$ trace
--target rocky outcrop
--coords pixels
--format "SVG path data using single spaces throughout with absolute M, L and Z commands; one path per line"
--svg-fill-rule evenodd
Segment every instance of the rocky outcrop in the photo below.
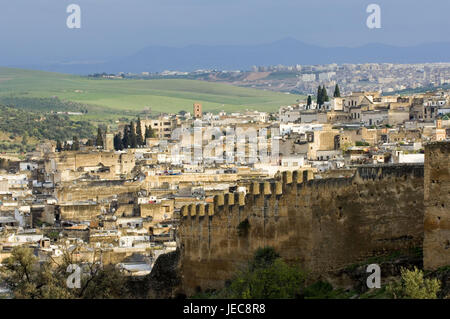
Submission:
M 156 261 L 154 266 L 148 279 L 148 298 L 153 299 L 167 299 L 180 297 L 179 290 L 181 282 L 179 274 L 179 260 L 180 255 L 178 250 L 166 254 L 160 255 Z

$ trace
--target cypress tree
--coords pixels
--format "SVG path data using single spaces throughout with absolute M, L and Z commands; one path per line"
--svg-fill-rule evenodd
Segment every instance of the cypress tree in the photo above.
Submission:
M 115 134 L 114 137 L 113 141 L 114 147 L 115 150 L 119 150 L 118 136 L 119 138 L 118 134 Z
M 311 95 L 308 95 L 307 102 L 307 106 L 310 107 L 312 103 L 312 99 Z
M 141 123 L 140 117 L 138 117 L 138 119 L 136 129 L 136 135 L 137 145 L 141 146 L 145 144 L 144 141 L 142 132 Z
M 118 135 L 118 150 L 123 150 L 125 148 L 123 144 L 123 141 L 121 132 L 119 132 Z
M 60 140 L 57 140 L 56 145 L 56 150 L 59 152 L 61 152 L 63 148 L 62 144 Z
M 123 145 L 121 133 L 120 131 L 118 134 L 114 135 L 114 146 L 115 150 L 123 150 Z
M 99 146 L 103 147 L 103 136 L 102 131 L 100 127 L 98 127 L 98 131 L 96 139 L 96 146 L 99 147 Z
M 130 124 L 129 143 L 131 148 L 136 148 L 137 146 L 137 138 L 135 128 L 134 122 L 132 120 Z
M 124 130 L 122 141 L 122 144 L 123 148 L 128 148 L 129 146 L 129 126 L 127 125 L 125 125 Z
M 325 85 L 324 85 L 322 89 L 323 98 L 323 102 L 328 102 L 329 100 L 329 99 Z
M 340 92 L 340 90 L 338 84 L 336 84 L 334 92 L 333 97 L 341 97 Z
M 22 145 L 25 147 L 28 143 L 28 134 L 25 132 L 22 138 Z
M 117 139 L 119 136 L 119 134 L 114 134 L 113 145 L 114 143 L 114 148 L 117 152 L 119 149 L 119 143 Z
M 323 105 L 323 94 L 322 87 L 319 85 L 317 93 L 317 103 L 319 107 Z

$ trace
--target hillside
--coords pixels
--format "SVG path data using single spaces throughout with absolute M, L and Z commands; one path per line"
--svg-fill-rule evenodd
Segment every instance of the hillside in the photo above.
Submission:
M 335 46 L 325 47 L 306 43 L 293 38 L 286 38 L 278 41 L 259 44 L 233 45 L 190 45 L 182 47 L 150 46 L 144 48 L 129 56 L 118 56 L 102 63 L 54 63 L 50 64 L 42 62 L 31 65 L 20 65 L 20 67 L 75 74 L 131 72 L 139 73 L 143 71 L 160 72 L 167 70 L 194 71 L 198 69 L 249 70 L 253 65 L 264 66 L 283 64 L 288 65 L 302 64 L 303 65 L 357 63 L 402 63 L 449 62 L 450 42 L 435 42 L 406 46 L 400 46 L 372 43 L 354 47 Z M 74 57 L 67 60 L 76 60 Z
M 39 141 L 48 140 L 61 140 L 63 141 L 70 140 L 75 136 L 79 138 L 92 138 L 96 132 L 96 128 L 88 121 L 72 121 L 69 117 L 64 115 L 50 114 L 42 115 L 38 113 L 26 111 L 21 109 L 11 108 L 0 104 L 0 152 L 14 152 L 19 151 L 32 150 L 34 145 Z
M 177 112 L 181 110 L 191 111 L 194 102 L 202 102 L 204 111 L 216 112 L 221 110 L 230 111 L 241 111 L 247 109 L 255 109 L 263 111 L 276 111 L 279 106 L 291 104 L 304 97 L 297 95 L 291 95 L 247 88 L 236 87 L 226 84 L 210 83 L 201 81 L 176 79 L 154 80 L 93 79 L 63 74 L 7 68 L 0 68 L 0 97 L 32 98 L 36 97 L 43 98 L 57 97 L 62 101 L 71 101 L 90 106 L 86 119 L 115 118 L 126 115 L 135 115 L 149 108 L 153 113 L 166 112 Z

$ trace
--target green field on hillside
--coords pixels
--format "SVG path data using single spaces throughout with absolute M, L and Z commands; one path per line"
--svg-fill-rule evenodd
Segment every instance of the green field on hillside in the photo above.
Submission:
M 217 112 L 221 110 L 230 111 L 243 111 L 247 109 L 265 111 L 276 111 L 280 106 L 295 103 L 297 99 L 303 99 L 303 96 L 237 87 L 230 85 L 191 80 L 172 79 L 154 80 L 100 79 L 93 79 L 70 75 L 46 72 L 6 68 L 0 68 L 0 96 L 39 97 L 51 97 L 55 96 L 62 100 L 77 102 L 90 105 L 89 113 L 84 118 L 98 120 L 102 117 L 107 118 L 136 114 L 146 109 L 150 109 L 153 113 L 175 113 L 182 110 L 191 111 L 193 103 L 197 102 L 202 103 L 204 111 Z

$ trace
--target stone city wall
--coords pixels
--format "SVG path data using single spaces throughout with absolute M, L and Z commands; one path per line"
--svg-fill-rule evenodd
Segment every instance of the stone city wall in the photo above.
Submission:
M 368 166 L 358 168 L 355 175 L 350 178 L 313 179 L 312 171 L 298 172 L 283 172 L 281 178 L 252 183 L 248 193 L 232 193 L 214 196 L 214 204 L 185 205 L 181 210 L 182 219 L 178 234 L 178 242 L 181 254 L 180 260 L 183 290 L 189 295 L 195 292 L 198 287 L 202 289 L 218 289 L 251 259 L 256 248 L 273 246 L 287 262 L 297 262 L 315 275 L 339 269 L 372 256 L 415 247 L 422 246 L 424 205 L 423 200 L 423 180 L 424 168 L 420 165 L 393 165 L 389 166 Z

